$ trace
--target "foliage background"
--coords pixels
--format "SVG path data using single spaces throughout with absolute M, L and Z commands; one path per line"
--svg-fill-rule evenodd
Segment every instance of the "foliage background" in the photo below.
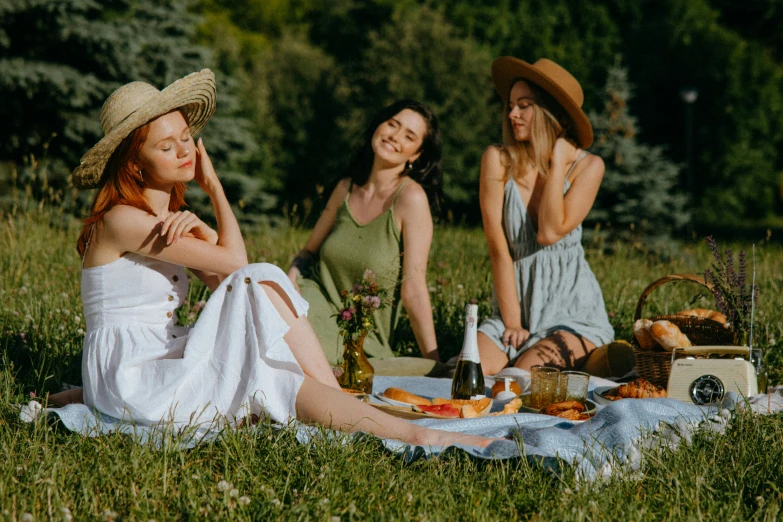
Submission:
M 219 112 L 205 135 L 244 223 L 261 223 L 280 213 L 311 223 L 341 173 L 364 123 L 375 110 L 398 97 L 414 97 L 430 105 L 442 121 L 446 163 L 446 220 L 479 222 L 476 185 L 481 151 L 500 139 L 501 104 L 490 84 L 489 65 L 496 55 L 515 55 L 531 62 L 544 55 L 564 65 L 582 82 L 598 138 L 593 150 L 608 159 L 612 170 L 591 221 L 619 235 L 685 235 L 696 229 L 716 233 L 736 227 L 776 228 L 782 221 L 781 175 L 783 168 L 783 41 L 777 28 L 783 16 L 782 0 L 663 0 L 656 2 L 549 0 L 489 0 L 479 3 L 462 0 L 162 0 L 0 0 L 0 116 L 6 124 L 0 130 L 0 187 L 34 180 L 40 197 L 61 198 L 70 190 L 67 176 L 83 152 L 101 136 L 97 114 L 106 95 L 124 82 L 140 78 L 160 87 L 185 74 L 209 66 L 219 74 Z M 679 95 L 684 87 L 695 87 L 700 95 L 693 106 L 693 179 L 686 181 L 686 107 Z M 90 194 L 76 197 L 72 214 L 82 214 Z M 209 207 L 196 197 L 192 205 L 208 214 Z M 627 85 L 610 87 L 620 76 Z

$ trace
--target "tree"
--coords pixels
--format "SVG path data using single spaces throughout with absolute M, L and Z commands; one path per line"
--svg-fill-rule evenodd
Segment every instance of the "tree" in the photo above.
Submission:
M 595 143 L 590 150 L 605 160 L 606 172 L 596 201 L 586 223 L 603 223 L 617 237 L 634 237 L 665 238 L 688 223 L 691 218 L 686 208 L 687 198 L 678 186 L 679 167 L 665 157 L 663 148 L 637 143 L 637 120 L 629 113 L 628 102 L 632 97 L 632 89 L 627 77 L 627 71 L 619 65 L 619 60 L 609 71 L 605 89 L 605 104 L 602 113 L 593 112 L 590 116 L 595 132 Z
M 58 0 L 0 0 L 0 90 L 0 117 L 8 124 L 0 128 L 0 162 L 5 163 L 6 183 L 9 171 L 20 170 L 22 184 L 29 184 L 38 190 L 67 191 L 70 173 L 84 152 L 102 137 L 99 114 L 102 103 L 113 90 L 128 81 L 141 80 L 161 88 L 180 77 L 209 66 L 210 50 L 192 43 L 199 17 L 190 12 L 191 3 L 184 0 Z M 229 170 L 241 170 L 251 162 L 257 150 L 235 100 L 231 80 L 218 76 L 218 112 L 205 133 L 205 139 L 217 164 Z M 45 162 L 34 163 L 31 159 L 45 154 Z M 46 183 L 40 183 L 41 174 L 47 175 Z M 87 194 L 80 194 L 84 205 Z

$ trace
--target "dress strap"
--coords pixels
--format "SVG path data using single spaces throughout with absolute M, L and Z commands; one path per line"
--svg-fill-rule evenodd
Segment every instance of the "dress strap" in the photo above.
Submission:
M 88 248 L 89 248 L 90 242 L 94 231 L 95 225 L 95 223 L 94 223 L 90 225 L 90 229 L 87 240 L 85 244 L 85 248 L 82 257 L 82 268 L 84 268 L 84 262 Z
M 392 207 L 393 207 L 399 194 L 401 191 L 410 180 L 410 178 L 406 179 L 400 183 L 400 185 L 395 192 L 393 196 L 392 203 Z
M 575 160 L 565 176 L 565 179 L 570 182 L 569 177 L 578 162 L 582 159 L 587 156 L 588 152 L 586 151 L 582 151 L 582 154 Z

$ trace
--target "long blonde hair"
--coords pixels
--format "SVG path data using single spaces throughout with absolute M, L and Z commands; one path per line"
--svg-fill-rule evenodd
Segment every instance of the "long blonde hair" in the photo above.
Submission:
M 501 159 L 505 168 L 504 182 L 512 178 L 521 182 L 525 173 L 529 167 L 536 168 L 540 176 L 545 177 L 549 174 L 550 162 L 555 143 L 558 137 L 562 135 L 573 142 L 572 124 L 567 114 L 551 95 L 530 81 L 519 78 L 512 81 L 511 88 L 519 81 L 525 81 L 534 93 L 536 98 L 533 108 L 534 113 L 531 122 L 530 137 L 528 141 L 520 142 L 515 139 L 509 116 L 510 108 L 509 103 L 505 104 L 503 120 L 503 145 L 501 149 Z

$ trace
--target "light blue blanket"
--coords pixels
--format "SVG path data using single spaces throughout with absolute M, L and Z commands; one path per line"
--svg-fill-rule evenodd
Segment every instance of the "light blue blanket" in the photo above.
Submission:
M 470 446 L 440 447 L 415 447 L 393 440 L 384 440 L 385 447 L 407 461 L 439 455 L 457 448 L 479 459 L 534 458 L 549 466 L 562 461 L 575 465 L 579 473 L 587 477 L 608 474 L 620 464 L 638 461 L 640 445 L 657 432 L 675 443 L 681 437 L 688 437 L 700 425 L 725 424 L 727 410 L 732 408 L 736 397 L 731 397 L 720 407 L 700 407 L 670 399 L 626 400 L 599 407 L 597 414 L 589 421 L 575 422 L 538 414 L 519 414 L 455 420 L 425 419 L 412 422 L 432 428 L 502 438 L 483 449 Z M 212 440 L 219 435 L 218 431 L 202 428 L 188 429 L 172 438 L 170 431 L 138 425 L 100 414 L 83 405 L 71 405 L 61 408 L 47 408 L 44 413 L 57 416 L 68 429 L 91 437 L 113 432 L 133 435 L 141 443 L 165 444 L 169 440 L 184 446 L 192 446 L 199 442 Z M 380 393 L 388 387 L 395 386 L 426 397 L 449 397 L 451 380 L 420 377 L 388 377 L 376 376 L 373 390 Z M 291 428 L 297 430 L 297 438 L 302 443 L 324 435 L 342 440 L 348 438 L 333 432 L 292 421 Z M 590 390 L 597 383 L 591 378 Z

